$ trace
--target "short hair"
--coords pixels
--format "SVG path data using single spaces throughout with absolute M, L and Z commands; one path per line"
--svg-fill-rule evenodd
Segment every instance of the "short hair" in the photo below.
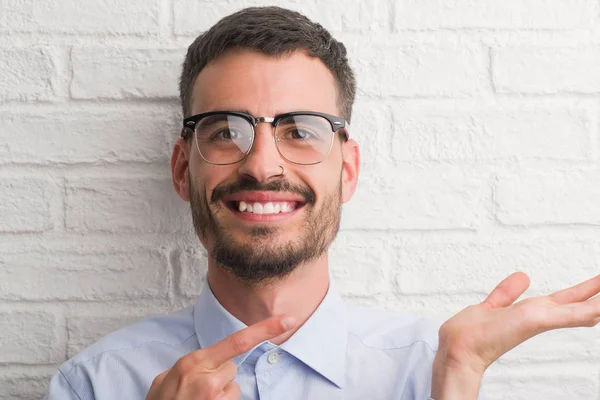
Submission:
M 180 79 L 180 98 L 184 117 L 190 116 L 194 80 L 207 64 L 229 50 L 238 48 L 254 50 L 275 57 L 286 55 L 303 50 L 313 57 L 318 57 L 332 73 L 336 81 L 338 94 L 337 102 L 342 117 L 350 123 L 356 88 L 355 76 L 348 62 L 346 47 L 334 38 L 322 25 L 313 22 L 298 12 L 274 6 L 267 7 L 252 7 L 243 9 L 223 18 L 207 31 L 198 36 L 188 48 Z

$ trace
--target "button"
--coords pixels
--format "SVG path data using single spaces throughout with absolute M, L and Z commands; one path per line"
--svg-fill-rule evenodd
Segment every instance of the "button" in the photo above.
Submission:
M 279 354 L 277 352 L 273 352 L 268 355 L 267 359 L 270 364 L 274 364 L 278 362 L 279 358 Z

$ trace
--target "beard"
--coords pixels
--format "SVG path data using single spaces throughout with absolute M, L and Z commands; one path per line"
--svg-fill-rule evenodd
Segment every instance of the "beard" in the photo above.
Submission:
M 274 181 L 263 185 L 246 177 L 234 184 L 215 188 L 212 193 L 210 203 L 218 206 L 215 212 L 211 212 L 208 199 L 196 190 L 190 174 L 190 205 L 194 228 L 201 241 L 206 244 L 209 255 L 214 258 L 220 267 L 225 269 L 244 283 L 254 286 L 275 281 L 284 278 L 301 265 L 316 259 L 325 253 L 335 238 L 339 229 L 341 213 L 341 181 L 333 192 L 325 196 L 320 210 L 315 209 L 316 196 L 310 188 L 294 185 L 282 180 Z M 266 224 L 248 229 L 250 243 L 240 241 L 235 238 L 232 229 L 219 222 L 218 217 L 222 212 L 228 212 L 219 201 L 225 196 L 244 191 L 281 191 L 300 195 L 306 200 L 303 209 L 304 217 L 300 224 L 300 232 L 295 239 L 281 243 L 279 232 L 282 228 L 272 227 Z

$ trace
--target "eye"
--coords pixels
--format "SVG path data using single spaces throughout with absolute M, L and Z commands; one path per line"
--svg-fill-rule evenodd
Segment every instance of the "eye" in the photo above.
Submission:
M 309 127 L 291 126 L 284 129 L 281 129 L 284 131 L 280 133 L 279 138 L 283 140 L 300 141 L 310 141 L 319 140 L 320 134 Z
M 239 139 L 240 135 L 241 134 L 237 131 L 229 128 L 223 128 L 213 133 L 210 137 L 211 141 L 227 141 Z
M 291 130 L 290 135 L 292 139 L 301 139 L 306 140 L 310 139 L 315 136 L 314 135 L 313 133 L 308 130 L 302 129 L 303 128 L 299 128 Z
M 296 116 L 292 117 L 286 117 L 276 126 L 276 133 L 278 140 L 296 144 L 305 143 L 311 143 L 321 141 L 324 134 L 327 132 L 323 122 L 318 117 L 306 116 Z M 326 123 L 328 121 L 322 120 Z

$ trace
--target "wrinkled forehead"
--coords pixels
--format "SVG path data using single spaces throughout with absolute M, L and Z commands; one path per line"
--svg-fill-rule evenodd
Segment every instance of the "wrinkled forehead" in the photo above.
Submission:
M 242 110 L 256 116 L 272 116 L 292 111 L 316 111 L 339 115 L 337 86 L 334 76 L 322 61 L 301 51 L 276 57 L 250 50 L 233 50 L 225 53 L 207 65 L 197 76 L 194 83 L 191 113 L 195 114 L 218 110 Z

